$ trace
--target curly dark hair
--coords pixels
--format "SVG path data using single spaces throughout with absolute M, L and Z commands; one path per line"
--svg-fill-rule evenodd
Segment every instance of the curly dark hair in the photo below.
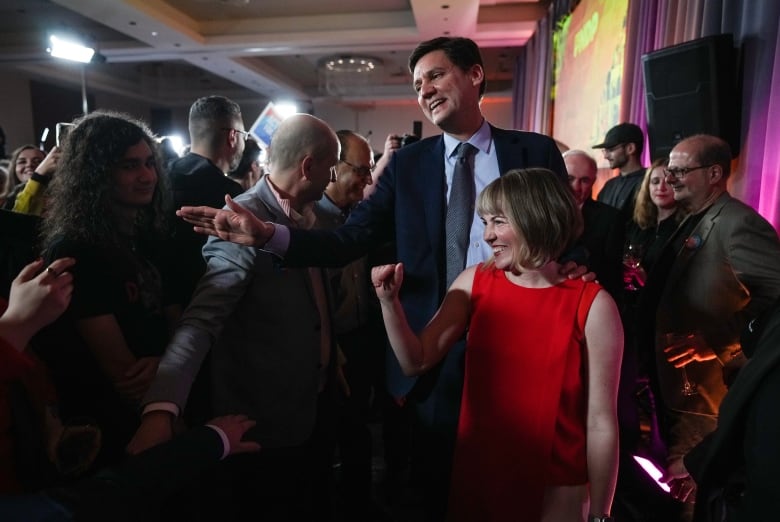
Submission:
M 114 170 L 119 164 L 128 148 L 137 144 L 142 140 L 148 144 L 155 156 L 158 178 L 151 204 L 137 212 L 135 227 L 139 235 L 147 238 L 164 237 L 167 231 L 166 212 L 169 193 L 166 176 L 162 173 L 159 149 L 151 131 L 144 123 L 124 114 L 112 112 L 97 111 L 76 120 L 62 145 L 62 154 L 58 163 L 57 173 L 49 187 L 50 202 L 43 224 L 43 245 L 47 248 L 57 237 L 83 241 L 92 244 L 121 244 L 120 229 L 111 194 Z

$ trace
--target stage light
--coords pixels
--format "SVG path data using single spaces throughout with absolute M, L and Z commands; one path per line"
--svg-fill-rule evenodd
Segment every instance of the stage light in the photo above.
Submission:
M 84 63 L 90 63 L 95 55 L 95 49 L 84 45 L 74 40 L 56 36 L 51 34 L 50 39 L 51 46 L 46 50 L 54 57 Z
M 297 105 L 291 102 L 279 102 L 274 104 L 274 110 L 284 119 L 294 114 L 298 113 Z
M 160 142 L 165 139 L 170 140 L 172 147 L 176 153 L 180 156 L 184 155 L 185 145 L 184 141 L 181 135 L 175 134 L 177 135 L 169 135 L 161 136 L 159 139 Z

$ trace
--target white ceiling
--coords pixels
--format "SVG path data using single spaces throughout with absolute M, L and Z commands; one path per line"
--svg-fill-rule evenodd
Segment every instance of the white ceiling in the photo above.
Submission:
M 448 34 L 471 37 L 480 45 L 485 62 L 489 93 L 509 90 L 516 53 L 535 30 L 537 20 L 544 15 L 549 0 L 123 0 L 1 0 L 0 5 L 0 66 L 23 69 L 30 74 L 68 83 L 80 83 L 80 69 L 49 57 L 45 52 L 47 35 L 54 31 L 68 31 L 95 44 L 107 62 L 86 67 L 90 87 L 165 105 L 188 105 L 198 96 L 218 92 L 240 101 L 290 99 L 307 102 L 325 96 L 318 88 L 317 63 L 327 55 L 359 54 L 375 57 L 385 62 L 381 85 L 371 91 L 370 100 L 411 96 L 411 83 L 406 64 L 409 52 L 422 40 Z M 366 97 L 348 95 L 344 101 L 366 101 Z

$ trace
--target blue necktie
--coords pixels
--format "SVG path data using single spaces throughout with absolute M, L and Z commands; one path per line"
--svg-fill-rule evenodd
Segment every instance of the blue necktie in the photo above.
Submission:
M 454 280 L 465 268 L 470 231 L 473 220 L 475 200 L 475 187 L 472 158 L 477 151 L 477 147 L 465 142 L 458 145 L 456 149 L 456 161 L 454 169 L 445 223 L 446 237 L 446 279 L 448 288 Z

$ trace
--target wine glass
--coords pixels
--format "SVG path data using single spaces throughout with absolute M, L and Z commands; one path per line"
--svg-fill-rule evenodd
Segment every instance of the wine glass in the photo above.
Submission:
M 696 383 L 689 380 L 685 366 L 679 368 L 682 380 L 682 384 L 681 393 L 685 396 L 692 396 L 698 394 L 698 387 Z M 664 337 L 667 347 L 677 344 L 678 345 L 688 340 L 693 339 L 694 334 L 665 333 Z
M 635 279 L 634 275 L 641 266 L 641 260 L 644 253 L 644 249 L 642 244 L 629 241 L 625 244 L 623 256 L 623 263 L 625 267 L 624 272 L 624 279 L 625 289 L 629 291 L 637 291 L 638 287 L 634 285 Z

